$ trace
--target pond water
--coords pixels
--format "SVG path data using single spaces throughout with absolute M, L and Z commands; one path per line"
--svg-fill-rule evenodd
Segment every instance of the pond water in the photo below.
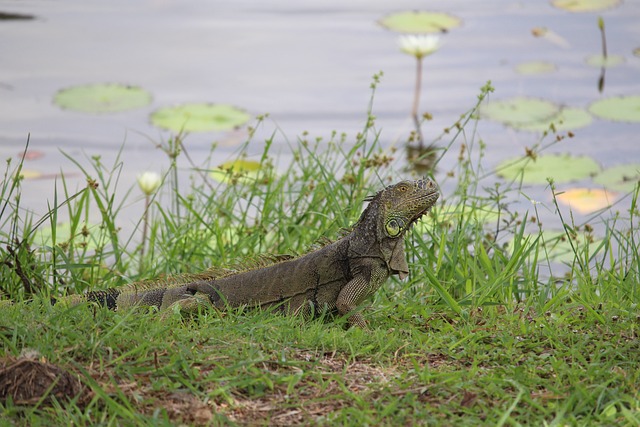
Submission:
M 86 163 L 84 156 L 100 155 L 107 164 L 122 150 L 124 187 L 134 184 L 136 175 L 145 170 L 167 170 L 167 157 L 152 144 L 167 139 L 170 133 L 151 126 L 148 115 L 157 108 L 189 102 L 207 102 L 233 104 L 255 115 L 269 113 L 270 118 L 255 138 L 251 150 L 260 154 L 263 140 L 277 130 L 276 151 L 287 157 L 287 138 L 293 140 L 305 130 L 312 136 L 328 137 L 333 130 L 347 133 L 352 140 L 364 124 L 373 73 L 385 72 L 375 96 L 374 112 L 384 145 L 405 141 L 410 131 L 415 60 L 398 49 L 397 34 L 380 27 L 376 22 L 388 13 L 404 10 L 425 9 L 452 13 L 463 20 L 463 25 L 443 35 L 441 50 L 425 59 L 421 108 L 435 117 L 422 128 L 427 141 L 434 138 L 474 104 L 480 88 L 490 79 L 496 89 L 491 98 L 500 99 L 518 95 L 540 97 L 562 105 L 584 107 L 605 96 L 640 94 L 640 59 L 632 51 L 640 46 L 640 1 L 628 1 L 603 12 L 572 13 L 552 7 L 547 1 L 477 0 L 444 1 L 372 0 L 302 2 L 283 0 L 265 3 L 242 0 L 141 1 L 115 0 L 104 2 L 80 0 L 41 1 L 0 1 L 0 12 L 30 16 L 34 19 L 0 20 L 0 54 L 3 63 L 0 72 L 0 157 L 17 159 L 30 133 L 30 149 L 45 154 L 36 160 L 28 160 L 25 167 L 50 175 L 78 171 L 60 150 Z M 590 155 L 604 167 L 640 160 L 640 124 L 618 123 L 597 119 L 589 126 L 575 131 L 575 137 L 552 147 L 551 151 Z M 153 94 L 153 103 L 145 108 L 121 113 L 93 115 L 61 110 L 52 103 L 53 95 L 62 88 L 81 84 L 115 82 L 141 86 Z M 522 154 L 539 140 L 539 134 L 512 130 L 500 124 L 482 120 L 478 131 L 487 146 L 485 167 L 493 167 L 503 159 Z M 212 142 L 221 143 L 215 154 L 221 163 L 229 158 L 246 136 L 242 130 L 233 132 L 190 134 L 185 141 L 192 156 L 208 152 Z M 584 64 L 586 55 L 601 53 L 598 15 L 606 21 L 608 53 L 624 55 L 625 63 L 607 70 L 604 91 L 598 92 L 599 69 Z M 22 204 L 44 214 L 47 200 L 53 198 L 53 179 L 25 180 Z M 514 69 L 519 63 L 541 59 L 557 65 L 552 74 L 522 75 Z M 533 28 L 546 27 L 558 36 L 554 39 L 532 36 Z M 443 159 L 443 172 L 455 165 L 458 147 Z M 85 181 L 78 176 L 74 185 L 82 187 Z M 544 193 L 543 186 L 531 192 Z

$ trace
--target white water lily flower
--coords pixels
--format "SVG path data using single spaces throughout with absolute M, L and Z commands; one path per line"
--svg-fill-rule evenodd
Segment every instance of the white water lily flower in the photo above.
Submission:
M 440 48 L 440 38 L 436 35 L 401 35 L 398 40 L 399 45 L 401 50 L 406 53 L 414 56 L 419 59 L 432 54 Z
M 158 189 L 161 183 L 161 177 L 158 173 L 152 172 L 145 172 L 142 174 L 137 176 L 137 181 L 139 186 L 145 195 L 150 195 Z

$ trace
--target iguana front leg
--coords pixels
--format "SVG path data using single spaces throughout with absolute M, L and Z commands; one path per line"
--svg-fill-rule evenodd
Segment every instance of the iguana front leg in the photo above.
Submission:
M 336 308 L 341 315 L 346 315 L 354 311 L 358 305 L 370 296 L 373 295 L 389 276 L 389 271 L 385 265 L 377 264 L 365 269 L 357 274 L 343 287 L 338 295 L 336 302 Z M 359 311 L 350 315 L 348 319 L 350 325 L 354 325 L 367 329 L 367 322 Z

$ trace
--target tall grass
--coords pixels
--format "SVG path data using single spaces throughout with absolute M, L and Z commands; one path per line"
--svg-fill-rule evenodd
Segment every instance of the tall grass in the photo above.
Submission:
M 119 175 L 126 166 L 119 155 L 108 165 L 100 157 L 68 158 L 86 178 L 87 187 L 72 195 L 63 176 L 54 187 L 49 211 L 36 221 L 20 204 L 22 162 L 13 168 L 8 161 L 0 189 L 2 199 L 1 228 L 2 290 L 4 297 L 19 301 L 39 293 L 56 296 L 111 286 L 142 278 L 201 270 L 213 265 L 224 266 L 261 253 L 302 253 L 324 238 L 333 239 L 358 218 L 364 197 L 390 182 L 413 174 L 402 166 L 401 152 L 380 146 L 371 103 L 364 119 L 365 127 L 354 139 L 334 133 L 329 140 L 313 139 L 305 134 L 288 146 L 293 155 L 291 163 L 282 166 L 272 154 L 275 135 L 263 142 L 250 139 L 237 150 L 239 160 L 261 147 L 259 174 L 248 179 L 241 171 L 227 171 L 228 177 L 223 184 L 210 179 L 206 173 L 214 166 L 211 154 L 204 165 L 194 165 L 182 142 L 185 136 L 179 135 L 162 145 L 169 164 L 162 186 L 149 205 L 151 217 L 143 263 L 135 262 L 141 250 L 142 215 L 128 236 L 119 229 L 121 210 L 136 188 L 122 188 Z M 440 139 L 450 136 L 434 166 L 457 145 L 458 166 L 447 180 L 455 180 L 452 194 L 445 194 L 430 216 L 412 235 L 410 245 L 415 274 L 407 288 L 431 300 L 434 290 L 438 300 L 457 313 L 474 307 L 495 304 L 535 303 L 540 310 L 567 293 L 590 305 L 610 299 L 623 306 L 638 300 L 637 191 L 632 195 L 629 215 L 600 220 L 604 239 L 592 245 L 592 228 L 567 221 L 555 198 L 555 187 L 550 184 L 554 206 L 566 234 L 551 239 L 570 241 L 573 259 L 564 278 L 540 273 L 540 264 L 553 269 L 548 250 L 554 245 L 532 219 L 537 212 L 514 212 L 506 201 L 522 191 L 518 182 L 502 183 L 483 164 L 485 145 L 477 139 L 478 108 L 492 88 L 486 84 L 473 108 L 466 112 Z M 193 169 L 188 192 L 180 191 L 178 164 L 181 160 Z M 70 225 L 66 238 L 62 241 L 55 229 L 62 220 Z M 50 228 L 50 240 L 41 245 L 38 241 L 38 229 Z M 250 135 L 269 118 L 259 117 Z M 90 212 L 100 213 L 97 226 L 93 217 Z

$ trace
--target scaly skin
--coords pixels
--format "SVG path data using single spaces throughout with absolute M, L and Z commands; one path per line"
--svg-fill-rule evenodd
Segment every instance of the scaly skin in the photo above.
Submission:
M 355 309 L 372 294 L 394 273 L 402 280 L 409 272 L 404 249 L 404 238 L 406 231 L 434 205 L 439 195 L 435 183 L 429 180 L 402 181 L 387 187 L 365 201 L 370 202 L 351 232 L 339 240 L 303 256 L 240 272 L 206 272 L 200 275 L 181 275 L 163 281 L 134 283 L 119 289 L 91 292 L 74 300 L 86 299 L 110 307 L 120 309 L 136 305 L 151 305 L 163 309 L 175 307 L 186 310 L 202 305 L 203 299 L 219 309 L 242 306 L 276 307 L 287 313 L 302 313 L 305 317 L 325 311 L 346 315 L 350 325 L 366 327 L 365 318 Z

